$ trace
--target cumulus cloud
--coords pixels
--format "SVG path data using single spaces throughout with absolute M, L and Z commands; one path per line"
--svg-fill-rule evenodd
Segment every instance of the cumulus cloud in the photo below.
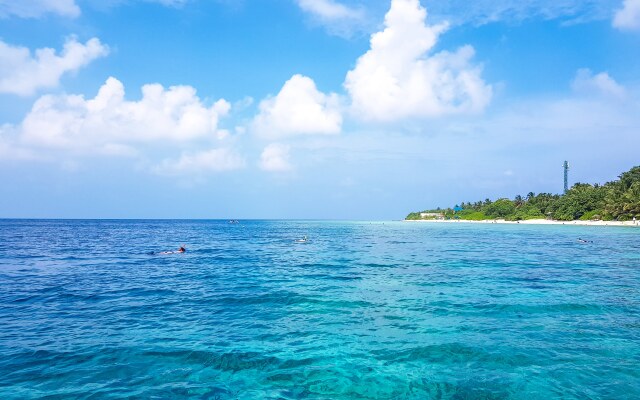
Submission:
M 619 29 L 624 30 L 640 30 L 640 0 L 624 0 L 623 8 L 617 11 L 614 17 L 613 22 L 613 26 Z
M 295 75 L 286 82 L 277 96 L 265 99 L 259 105 L 259 113 L 252 122 L 252 129 L 260 136 L 272 139 L 298 135 L 337 134 L 341 131 L 342 119 L 339 104 L 339 97 L 335 94 L 327 95 L 319 91 L 311 78 L 300 75 Z
M 38 18 L 49 13 L 67 17 L 76 17 L 80 15 L 80 8 L 76 5 L 74 0 L 0 0 L 0 17 L 6 18 L 12 15 L 23 18 Z
M 492 96 L 492 87 L 482 80 L 480 66 L 470 64 L 475 50 L 470 46 L 465 46 L 452 53 L 445 51 L 430 55 L 440 34 L 447 29 L 447 23 L 431 26 L 425 24 L 427 13 L 417 0 L 392 0 L 391 7 L 385 17 L 385 29 L 371 36 L 369 51 L 359 58 L 354 69 L 348 72 L 344 84 L 352 100 L 352 110 L 358 117 L 368 120 L 389 121 L 409 117 L 427 117 L 447 114 L 480 112 L 488 105 Z
M 74 72 L 100 57 L 106 56 L 109 51 L 108 47 L 102 44 L 99 39 L 93 38 L 82 44 L 72 37 L 67 40 L 60 55 L 57 55 L 55 50 L 51 48 L 45 48 L 37 49 L 33 55 L 28 48 L 10 45 L 0 40 L 0 93 L 9 93 L 24 96 L 30 95 L 40 88 L 49 88 L 57 86 L 62 75 L 69 72 Z
M 207 108 L 196 94 L 195 89 L 189 86 L 172 86 L 168 90 L 159 84 L 149 84 L 142 87 L 142 98 L 138 101 L 129 101 L 125 99 L 125 92 L 123 84 L 111 76 L 93 99 L 86 99 L 80 95 L 46 95 L 39 98 L 23 121 L 19 129 L 24 143 L 35 146 L 92 151 L 98 149 L 117 152 L 127 151 L 127 144 L 161 141 L 186 141 L 204 137 L 216 138 L 219 118 L 227 114 L 230 108 L 229 103 L 222 99 Z
M 32 150 L 20 146 L 16 144 L 15 135 L 15 127 L 8 124 L 0 126 L 0 160 L 6 161 L 11 160 L 19 160 L 23 161 L 28 160 L 35 160 L 39 158 Z
M 274 143 L 267 146 L 262 152 L 259 165 L 262 170 L 273 172 L 283 172 L 291 170 L 292 167 L 289 161 L 289 156 L 290 146 L 281 144 Z
M 154 172 L 161 175 L 175 176 L 189 174 L 197 174 L 211 172 L 219 172 L 239 169 L 245 167 L 245 159 L 230 149 L 226 148 L 219 148 L 206 151 L 194 153 L 183 153 L 180 158 L 176 160 L 168 159 L 163 160 L 161 163 L 153 168 Z
M 619 84 L 605 72 L 602 72 L 594 75 L 592 71 L 588 69 L 579 69 L 572 83 L 572 89 L 577 92 L 584 93 L 595 93 L 613 97 L 621 98 L 625 96 L 625 88 Z

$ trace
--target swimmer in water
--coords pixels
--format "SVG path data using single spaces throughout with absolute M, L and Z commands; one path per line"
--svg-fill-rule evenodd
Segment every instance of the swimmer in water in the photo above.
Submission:
M 187 252 L 186 251 L 185 245 L 182 245 L 178 250 L 174 251 L 163 251 L 156 254 L 165 255 L 167 255 L 181 253 Z
M 594 242 L 590 241 L 580 238 L 578 238 L 578 242 L 583 243 L 592 243 Z

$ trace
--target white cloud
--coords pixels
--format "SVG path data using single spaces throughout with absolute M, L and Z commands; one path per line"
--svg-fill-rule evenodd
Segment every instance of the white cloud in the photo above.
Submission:
M 621 98 L 625 96 L 625 88 L 619 84 L 605 72 L 603 72 L 593 75 L 592 71 L 588 69 L 579 69 L 576 74 L 576 76 L 572 82 L 572 89 L 577 92 L 582 93 L 595 93 L 613 97 Z
M 613 26 L 619 29 L 624 30 L 640 30 L 640 0 L 624 0 L 623 8 L 617 11 L 614 17 L 613 22 Z
M 239 169 L 244 167 L 246 163 L 242 157 L 230 149 L 226 148 L 219 148 L 202 152 L 194 153 L 183 153 L 180 158 L 176 160 L 168 159 L 163 160 L 160 164 L 154 167 L 153 171 L 158 174 L 172 176 L 213 172 L 221 172 Z
M 35 160 L 39 158 L 34 152 L 27 148 L 23 148 L 15 143 L 15 127 L 8 124 L 0 126 L 0 160 L 4 161 L 13 160 Z
M 0 17 L 7 17 L 13 15 L 23 18 L 38 18 L 49 13 L 67 17 L 76 17 L 80 15 L 80 8 L 76 5 L 74 0 L 0 0 Z
M 69 72 L 74 72 L 100 57 L 106 56 L 109 52 L 108 47 L 102 44 L 99 39 L 93 38 L 82 44 L 72 37 L 66 41 L 62 52 L 58 56 L 53 48 L 36 49 L 34 56 L 28 48 L 10 45 L 0 40 L 0 93 L 9 93 L 24 96 L 30 95 L 40 88 L 49 88 L 57 86 L 62 75 Z
M 472 0 L 421 0 L 422 4 L 429 10 L 429 14 L 432 21 L 440 21 L 447 20 L 453 25 L 469 24 L 480 25 L 496 22 L 517 23 L 528 20 L 561 20 L 565 23 L 581 23 L 585 22 L 610 19 L 612 10 L 620 4 L 622 0 Z M 355 31 L 370 32 L 377 26 L 376 22 L 381 18 L 388 9 L 389 0 L 371 0 L 367 1 L 349 0 L 334 0 L 333 3 L 341 5 L 356 14 L 358 18 L 342 19 L 321 19 L 318 13 L 314 14 L 311 10 L 306 11 L 312 18 L 326 25 L 331 33 L 341 33 L 332 31 L 337 25 L 347 32 L 346 37 Z M 300 6 L 301 0 L 295 0 Z M 366 7 L 358 6 L 366 3 Z
M 283 172 L 291 170 L 292 167 L 289 161 L 289 156 L 290 146 L 281 144 L 274 143 L 265 147 L 261 155 L 259 165 L 263 170 L 273 172 Z
M 233 150 L 230 142 L 234 141 L 229 131 L 218 127 L 219 118 L 227 114 L 230 109 L 229 103 L 222 99 L 206 107 L 191 86 L 174 86 L 167 89 L 157 83 L 142 86 L 142 98 L 136 101 L 126 100 L 123 83 L 114 78 L 109 78 L 93 98 L 86 99 L 81 95 L 46 95 L 39 98 L 21 124 L 0 126 L 0 160 L 19 160 L 62 161 L 62 167 L 81 164 L 77 160 L 95 156 L 120 157 L 130 157 L 147 171 L 163 176 L 203 175 L 208 173 L 227 171 L 243 168 L 246 164 L 245 159 Z M 213 143 L 227 143 L 216 148 L 205 151 L 197 149 L 211 148 Z
M 159 84 L 149 84 L 142 87 L 142 98 L 138 101 L 126 101 L 123 84 L 115 78 L 109 78 L 99 91 L 95 98 L 86 100 L 82 95 L 46 95 L 39 98 L 23 121 L 20 128 L 23 142 L 35 146 L 92 151 L 99 149 L 120 152 L 126 149 L 123 145 L 148 142 L 185 141 L 206 137 L 214 138 L 218 136 L 217 127 L 219 118 L 227 114 L 230 108 L 229 103 L 221 99 L 207 108 L 198 97 L 194 88 L 187 86 L 175 86 L 165 89 Z
M 335 94 L 326 95 L 317 89 L 313 79 L 300 75 L 295 75 L 286 82 L 277 96 L 265 99 L 259 105 L 260 113 L 254 119 L 252 125 L 253 131 L 262 137 L 274 139 L 289 136 L 323 134 L 337 134 L 341 131 L 342 119 L 339 106 L 339 97 Z
M 356 67 L 348 73 L 344 84 L 352 99 L 352 109 L 355 115 L 363 119 L 388 121 L 409 117 L 425 117 L 456 113 L 480 112 L 488 105 L 492 96 L 492 88 L 481 79 L 481 67 L 472 65 L 470 61 L 474 54 L 472 46 L 465 46 L 452 53 L 445 51 L 429 56 L 440 34 L 448 28 L 446 24 L 431 26 L 425 25 L 426 11 L 417 0 L 392 0 L 391 8 L 385 17 L 385 30 L 371 35 L 371 49 L 357 60 Z
M 324 20 L 356 19 L 361 17 L 362 12 L 331 0 L 296 0 L 298 5 L 302 10 L 311 14 Z
M 362 30 L 367 23 L 364 10 L 361 8 L 351 7 L 333 0 L 295 0 L 298 6 L 306 13 L 310 16 L 313 21 L 325 26 L 329 33 L 345 37 L 350 37 L 355 31 Z

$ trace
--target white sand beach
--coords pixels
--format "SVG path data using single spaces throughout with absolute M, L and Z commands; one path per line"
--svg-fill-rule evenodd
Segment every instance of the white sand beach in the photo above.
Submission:
M 503 219 L 491 220 L 482 220 L 478 221 L 468 220 L 437 220 L 433 219 L 429 220 L 405 220 L 405 222 L 434 223 L 451 223 L 458 224 L 456 223 L 489 224 L 518 224 L 541 225 L 566 225 L 589 226 L 606 226 L 629 227 L 640 227 L 639 221 L 584 221 L 580 220 L 568 221 L 561 221 L 542 219 L 536 219 L 516 221 L 507 221 Z

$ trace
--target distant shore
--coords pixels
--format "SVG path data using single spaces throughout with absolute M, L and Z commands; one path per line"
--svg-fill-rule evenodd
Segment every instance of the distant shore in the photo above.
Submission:
M 542 219 L 535 219 L 515 221 L 507 221 L 503 219 L 489 220 L 464 220 L 460 219 L 456 220 L 452 219 L 448 220 L 436 220 L 434 219 L 430 220 L 424 219 L 426 220 L 403 220 L 406 222 L 410 222 L 445 223 L 458 223 L 491 224 L 518 224 L 541 225 L 565 225 L 588 226 L 606 226 L 629 227 L 640 227 L 639 221 L 585 221 L 581 220 L 567 221 L 562 221 Z

